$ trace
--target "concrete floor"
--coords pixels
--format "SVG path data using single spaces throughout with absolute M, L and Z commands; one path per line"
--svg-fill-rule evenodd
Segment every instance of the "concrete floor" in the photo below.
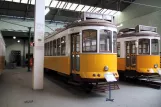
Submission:
M 49 79 L 45 78 L 44 81 L 44 90 L 38 91 L 33 91 L 32 88 L 32 74 L 31 72 L 27 72 L 26 73 L 27 69 L 21 68 L 16 68 L 18 69 L 10 70 L 5 70 L 5 72 L 0 77 L 0 107 L 161 107 L 161 90 L 153 89 L 151 88 L 138 86 L 125 83 L 120 83 L 120 90 L 116 90 L 112 92 L 112 97 L 115 99 L 114 102 L 106 102 L 105 99 L 107 95 L 107 93 L 95 93 L 87 94 L 79 90 L 77 90 L 67 86 L 64 86 L 60 83 L 54 82 Z

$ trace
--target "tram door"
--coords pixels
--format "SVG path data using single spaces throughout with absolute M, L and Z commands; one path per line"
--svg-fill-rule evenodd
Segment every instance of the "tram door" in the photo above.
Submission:
M 136 52 L 137 49 L 136 48 L 135 41 L 126 41 L 126 70 L 136 70 L 136 56 L 137 50 Z
M 72 73 L 76 73 L 80 71 L 80 37 L 79 33 L 75 33 L 77 34 L 72 34 L 71 37 L 71 69 Z

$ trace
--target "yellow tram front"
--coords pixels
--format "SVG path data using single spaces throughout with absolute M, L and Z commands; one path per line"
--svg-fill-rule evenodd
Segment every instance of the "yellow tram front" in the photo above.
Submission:
M 137 27 L 133 30 L 135 31 L 124 33 L 120 36 L 122 37 L 118 37 L 118 49 L 122 54 L 123 53 L 122 55 L 118 56 L 118 69 L 120 74 L 124 73 L 127 76 L 134 76 L 145 75 L 158 74 L 160 70 L 160 53 L 159 55 L 160 49 L 160 36 L 157 32 L 156 34 L 156 28 L 154 27 L 139 25 L 139 26 L 137 31 Z M 125 51 L 123 52 L 120 51 Z
M 116 36 L 117 38 L 116 28 L 112 29 L 109 29 L 105 27 L 95 27 L 98 29 L 86 29 L 82 30 L 82 34 L 81 41 L 77 38 L 78 37 L 72 36 L 72 44 L 71 48 L 73 48 L 72 51 L 72 74 L 77 74 L 74 76 L 80 76 L 82 80 L 89 81 L 104 80 L 104 75 L 109 72 L 112 72 L 114 76 L 118 79 L 119 76 L 117 70 L 117 63 L 116 44 Z M 79 47 L 77 43 L 79 43 L 79 41 L 81 45 L 80 47 L 81 52 L 79 51 Z

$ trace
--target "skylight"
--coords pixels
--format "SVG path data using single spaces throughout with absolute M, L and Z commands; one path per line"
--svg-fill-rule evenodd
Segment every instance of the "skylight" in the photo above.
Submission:
M 104 14 L 108 14 L 113 10 L 108 9 Z
M 81 10 L 83 11 L 87 11 L 90 7 L 91 6 L 86 6 Z
M 102 8 L 97 8 L 92 12 L 96 13 L 100 13 L 99 12 L 101 9 Z
M 60 1 L 59 1 L 56 7 L 56 8 L 60 8 L 58 7 L 60 6 L 62 2 Z
M 17 2 L 20 3 L 20 0 L 13 0 L 13 2 Z
M 28 0 L 21 0 L 21 3 L 23 3 L 27 4 Z
M 11 0 L 4 0 L 7 1 L 13 1 Z
M 49 6 L 52 0 L 45 0 L 45 6 Z
M 71 7 L 72 3 L 68 3 L 65 9 L 69 9 Z
M 91 12 L 94 8 L 95 7 L 90 7 L 87 11 L 87 12 Z
M 75 10 L 78 5 L 78 4 L 73 3 L 71 7 L 70 6 L 69 10 Z
M 79 5 L 76 9 L 75 11 L 81 11 L 84 6 L 85 5 Z
M 65 2 L 62 2 L 60 6 L 57 8 L 63 8 L 65 4 Z
M 118 12 L 114 10 L 110 12 L 109 15 L 113 15 Z
M 100 13 L 102 14 L 106 12 L 107 10 L 108 9 L 103 9 Z
M 31 3 L 33 6 L 35 4 L 35 0 L 32 0 Z
M 56 7 L 58 3 L 58 1 L 53 1 L 50 6 L 52 7 Z

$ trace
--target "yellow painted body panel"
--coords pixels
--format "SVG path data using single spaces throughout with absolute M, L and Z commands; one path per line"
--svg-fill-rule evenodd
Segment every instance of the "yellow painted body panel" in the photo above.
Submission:
M 157 69 L 155 67 L 154 69 L 154 64 L 157 64 L 159 69 L 160 67 L 160 56 L 158 55 L 154 56 L 150 55 L 152 56 L 148 55 L 138 55 L 137 58 L 137 71 L 141 73 L 150 73 L 146 70 L 151 69 L 153 69 L 154 73 L 157 73 Z
M 80 71 L 72 71 L 72 73 L 79 74 L 81 78 L 96 79 L 104 79 L 104 74 L 108 72 L 110 72 L 114 73 L 116 78 L 120 78 L 119 77 L 117 70 L 117 55 L 113 54 L 80 54 Z M 49 69 L 57 71 L 65 74 L 70 75 L 70 57 L 63 57 L 45 56 L 44 61 L 44 67 Z M 109 69 L 108 71 L 104 71 L 104 67 L 107 66 L 109 67 Z M 97 75 L 94 77 L 93 74 Z M 99 73 L 100 76 L 98 76 Z
M 125 58 L 118 58 L 117 61 L 117 66 L 118 70 L 125 71 L 126 68 L 126 64 L 125 60 L 126 62 Z
M 81 54 L 80 57 L 80 76 L 83 78 L 104 78 L 104 74 L 108 72 L 107 71 L 104 71 L 104 67 L 107 66 L 109 67 L 108 73 L 109 72 L 112 72 L 118 75 L 114 76 L 118 78 L 119 76 L 117 70 L 117 55 L 113 54 Z M 93 74 L 96 74 L 96 76 L 97 77 L 93 77 Z M 100 75 L 100 77 L 97 76 L 99 73 Z
M 64 57 L 60 56 L 61 57 L 57 56 L 45 56 L 44 61 L 44 67 L 52 70 L 58 71 L 65 74 L 70 75 L 70 58 L 68 57 L 62 56 Z
M 160 56 L 158 55 L 153 55 L 155 56 L 151 55 L 137 55 L 136 57 L 136 71 L 140 73 L 158 73 L 157 69 L 160 68 Z M 120 71 L 125 71 L 126 69 L 126 59 L 124 58 L 118 58 L 118 71 L 122 70 Z M 154 64 L 157 64 L 158 66 L 158 68 L 154 68 Z M 151 69 L 155 72 L 149 72 L 149 69 Z M 134 70 L 135 70 L 135 69 L 131 69 Z M 129 68 L 130 70 L 130 67 Z

